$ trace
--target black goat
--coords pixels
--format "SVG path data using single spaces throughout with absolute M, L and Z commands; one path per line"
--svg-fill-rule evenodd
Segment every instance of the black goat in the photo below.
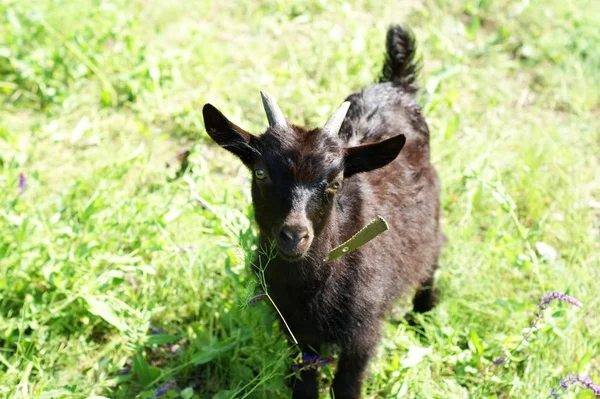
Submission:
M 415 100 L 416 86 L 415 42 L 413 36 L 399 26 L 391 26 L 387 35 L 387 54 L 380 81 L 350 96 L 321 129 L 308 130 L 288 123 L 276 103 L 265 93 L 261 93 L 270 126 L 262 136 L 254 136 L 232 123 L 210 104 L 203 106 L 205 128 L 214 141 L 238 157 L 253 173 L 252 194 L 256 220 L 260 230 L 260 245 L 276 242 L 277 255 L 266 268 L 265 277 L 270 295 L 304 351 L 315 354 L 323 344 L 338 343 L 341 352 L 333 386 L 335 398 L 359 398 L 367 364 L 380 340 L 380 320 L 393 300 L 412 287 L 419 287 L 413 302 L 415 312 L 424 312 L 433 308 L 437 301 L 437 293 L 433 286 L 433 276 L 443 242 L 439 221 L 439 185 L 436 171 L 430 163 L 428 127 Z M 361 247 L 331 262 L 323 261 L 330 250 L 347 240 L 378 214 L 388 221 L 390 230 Z M 318 386 L 315 369 L 303 370 L 293 389 L 293 398 L 318 398 Z

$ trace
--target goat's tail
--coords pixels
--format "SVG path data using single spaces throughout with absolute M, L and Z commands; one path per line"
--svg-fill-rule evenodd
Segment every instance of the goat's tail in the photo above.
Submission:
M 399 25 L 391 25 L 388 30 L 386 40 L 386 53 L 385 60 L 379 81 L 380 83 L 389 82 L 399 85 L 408 90 L 412 91 L 416 90 L 415 82 L 419 67 L 419 63 L 415 61 L 415 56 L 416 48 L 415 39 L 411 32 L 407 31 Z

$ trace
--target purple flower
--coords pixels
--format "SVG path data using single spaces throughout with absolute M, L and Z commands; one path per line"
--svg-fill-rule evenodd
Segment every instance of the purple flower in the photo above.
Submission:
M 556 291 L 554 292 L 548 292 L 542 296 L 538 302 L 537 306 L 539 310 L 535 314 L 535 318 L 532 319 L 529 324 L 529 329 L 523 333 L 523 339 L 518 344 L 516 348 L 510 352 L 517 352 L 523 343 L 529 340 L 533 331 L 537 328 L 539 321 L 544 318 L 543 311 L 547 308 L 551 301 L 555 300 L 555 299 L 566 302 L 574 306 L 579 307 L 583 306 L 581 302 L 574 298 L 561 292 Z M 498 357 L 491 360 L 494 365 L 499 365 L 505 363 L 505 362 L 510 363 L 512 359 L 509 355 L 508 359 L 504 357 Z M 554 390 L 551 396 L 558 395 Z
M 126 367 L 119 371 L 120 376 L 121 375 L 125 375 L 129 374 L 130 370 L 130 367 Z
M 175 385 L 175 380 L 171 380 L 160 387 L 156 392 L 154 396 L 157 397 L 163 396 L 166 393 Z
M 27 187 L 26 177 L 24 173 L 20 173 L 19 179 L 19 183 L 18 184 L 20 189 L 20 193 L 23 194 L 25 191 Z
M 316 368 L 325 366 L 333 362 L 333 357 L 331 356 L 324 358 L 320 357 L 319 355 L 305 352 L 302 352 L 302 360 L 294 364 L 293 369 L 297 370 L 305 368 L 316 369 Z
M 566 302 L 574 306 L 579 307 L 583 306 L 581 302 L 574 298 L 558 291 L 548 292 L 543 296 L 539 299 L 537 307 L 541 310 L 535 313 L 535 317 L 530 323 L 530 327 L 529 331 L 524 334 L 524 339 L 529 339 L 531 333 L 537 326 L 538 321 L 543 318 L 543 310 L 547 309 L 550 302 L 556 299 L 562 301 Z
M 595 395 L 600 396 L 600 385 L 595 384 L 589 377 L 585 377 L 580 375 L 569 374 L 566 380 L 560 380 L 560 387 L 565 390 L 568 389 L 569 383 L 572 385 L 578 384 L 585 388 L 591 390 Z M 556 389 L 552 388 L 550 396 L 555 399 L 559 397 L 559 395 Z
M 555 299 L 566 302 L 574 306 L 578 307 L 582 307 L 582 303 L 574 298 L 567 295 L 563 293 L 555 291 L 556 292 L 548 292 L 540 299 L 538 303 L 538 307 L 542 310 L 546 309 L 551 301 Z
M 149 329 L 149 333 L 150 331 L 151 335 L 157 335 L 161 334 L 161 330 L 158 328 L 154 326 L 150 326 Z
M 582 303 L 577 300 L 576 299 L 558 291 L 548 292 L 543 296 L 539 300 L 537 305 L 539 309 L 535 314 L 535 318 L 530 322 L 530 328 L 527 332 L 523 334 L 524 340 L 528 340 L 532 332 L 537 326 L 538 322 L 544 317 L 542 311 L 546 309 L 551 301 L 555 300 L 555 299 L 566 302 L 574 306 L 578 307 L 582 307 Z
M 566 389 L 568 388 L 568 385 L 566 380 L 561 380 L 560 383 L 561 388 Z
M 506 359 L 503 357 L 497 357 L 493 359 L 492 362 L 495 365 L 500 365 L 504 363 Z
M 259 293 L 258 295 L 254 297 L 249 299 L 247 302 L 248 305 L 251 305 L 267 298 L 266 294 L 262 293 Z
M 582 386 L 588 389 L 592 390 L 592 392 L 596 395 L 600 395 L 600 385 L 596 385 L 589 377 L 585 377 L 580 375 L 576 375 L 570 374 L 569 373 L 568 380 L 571 384 L 575 384 L 578 383 Z

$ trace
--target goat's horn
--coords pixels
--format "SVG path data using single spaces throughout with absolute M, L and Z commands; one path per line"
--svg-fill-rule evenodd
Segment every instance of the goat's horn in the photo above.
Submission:
M 337 136 L 347 113 L 349 108 L 351 104 L 350 102 L 346 101 L 332 114 L 323 128 L 322 131 L 325 135 Z
M 269 94 L 264 91 L 260 92 L 265 112 L 267 116 L 268 122 L 270 127 L 283 127 L 287 126 L 287 123 L 285 117 L 280 108 L 275 101 Z

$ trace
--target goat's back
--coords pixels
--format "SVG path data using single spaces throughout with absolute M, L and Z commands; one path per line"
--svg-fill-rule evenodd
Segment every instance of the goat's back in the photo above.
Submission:
M 387 166 L 367 174 L 351 176 L 345 184 L 344 197 L 362 197 L 359 220 L 362 226 L 380 214 L 388 223 L 391 229 L 360 249 L 361 263 L 365 276 L 370 276 L 378 282 L 372 286 L 379 289 L 384 303 L 403 293 L 407 287 L 420 284 L 429 277 L 436 264 L 443 242 L 439 221 L 439 183 L 436 171 L 430 163 L 429 146 L 429 131 L 413 93 L 392 81 L 375 84 L 349 96 L 351 107 L 339 135 L 351 146 L 375 142 L 401 134 L 406 136 L 406 143 L 399 156 Z

